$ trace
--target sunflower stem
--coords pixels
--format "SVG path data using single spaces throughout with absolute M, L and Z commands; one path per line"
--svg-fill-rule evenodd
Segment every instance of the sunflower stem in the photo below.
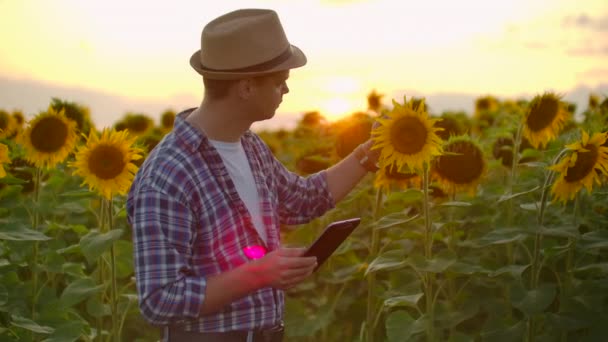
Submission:
M 540 231 L 543 229 L 544 217 L 547 200 L 549 197 L 549 189 L 554 177 L 555 173 L 553 170 L 549 170 L 544 183 L 542 190 L 539 209 L 537 219 L 538 231 L 535 235 L 533 256 L 530 283 L 530 289 L 536 289 L 539 283 L 541 270 L 540 263 L 540 256 L 542 240 L 542 235 Z M 534 341 L 535 336 L 534 331 L 534 317 L 529 317 L 528 322 L 528 342 Z M 563 156 L 568 150 L 564 149 L 556 156 L 552 162 L 554 166 Z
M 429 261 L 432 257 L 432 247 L 433 243 L 432 234 L 432 227 L 430 215 L 429 200 L 429 166 L 426 162 L 423 167 L 423 193 L 424 197 L 423 202 L 423 208 L 425 223 L 424 247 L 426 260 Z M 425 276 L 426 280 L 425 293 L 427 324 L 427 341 L 431 342 L 435 341 L 434 320 L 434 308 L 433 301 L 434 303 L 433 288 L 433 275 L 428 271 Z
M 105 232 L 106 220 L 106 202 L 104 198 L 100 195 L 100 215 L 98 216 L 99 220 L 99 225 L 101 233 Z M 103 257 L 99 256 L 97 261 L 98 265 L 98 282 L 100 285 L 104 284 L 104 264 Z M 97 332 L 97 341 L 103 341 L 103 314 L 100 314 L 97 318 L 96 326 Z M 99 300 L 102 307 L 104 306 L 104 290 L 98 295 L 100 296 Z
M 36 306 L 38 294 L 38 265 L 39 243 L 38 241 L 34 241 L 33 250 L 33 255 L 32 280 L 33 284 L 32 293 L 32 320 L 36 321 Z M 34 192 L 34 208 L 33 225 L 33 230 L 38 230 L 38 227 L 40 219 L 40 211 L 38 207 L 40 194 L 41 171 L 41 167 L 36 167 L 35 175 Z
M 117 288 L 116 266 L 115 251 L 115 247 L 113 242 L 110 250 L 111 256 L 111 300 L 112 322 L 112 339 L 117 342 L 121 341 L 120 340 L 119 321 L 118 323 L 119 315 L 118 311 Z M 108 212 L 108 221 L 109 231 L 113 231 L 113 199 L 111 195 L 109 200 L 107 200 Z
M 366 324 L 367 342 L 373 342 L 375 335 L 375 319 L 374 315 L 375 303 L 374 289 L 376 284 L 376 272 L 370 272 L 367 279 L 368 285 L 367 307 Z M 377 255 L 379 246 L 379 230 L 372 226 L 372 238 L 370 254 L 370 263 L 374 260 Z M 373 218 L 374 222 L 377 221 L 379 214 L 383 195 L 382 190 L 380 187 L 377 191 L 375 205 L 373 209 Z

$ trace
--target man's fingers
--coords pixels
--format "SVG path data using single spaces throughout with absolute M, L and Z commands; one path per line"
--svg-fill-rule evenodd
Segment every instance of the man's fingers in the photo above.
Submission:
M 306 248 L 302 248 L 298 247 L 299 248 L 283 248 L 279 249 L 279 253 L 281 256 L 290 257 L 298 257 L 304 254 L 306 250 Z

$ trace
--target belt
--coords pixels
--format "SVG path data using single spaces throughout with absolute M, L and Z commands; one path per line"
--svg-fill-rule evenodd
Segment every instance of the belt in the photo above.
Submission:
M 167 341 L 172 342 L 280 342 L 283 340 L 284 330 L 283 322 L 270 328 L 263 328 L 250 331 L 239 331 L 217 332 L 196 332 L 184 331 L 173 327 L 169 327 Z M 251 341 L 247 340 L 250 333 L 253 337 Z

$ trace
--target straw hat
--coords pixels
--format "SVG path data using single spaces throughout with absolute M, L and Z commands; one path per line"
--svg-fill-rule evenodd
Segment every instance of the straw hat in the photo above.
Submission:
M 289 43 L 276 12 L 264 9 L 241 9 L 223 15 L 209 22 L 204 28 L 201 35 L 201 49 L 195 52 L 190 59 L 190 65 L 200 74 L 210 79 L 226 80 L 241 79 L 294 68 L 306 65 L 306 57 L 300 49 Z

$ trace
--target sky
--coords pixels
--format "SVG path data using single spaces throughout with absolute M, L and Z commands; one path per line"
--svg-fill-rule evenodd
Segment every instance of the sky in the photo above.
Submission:
M 22 109 L 30 116 L 46 108 L 51 98 L 57 96 L 89 106 L 95 123 L 100 127 L 111 125 L 127 112 L 143 112 L 157 119 L 164 109 L 180 110 L 199 105 L 203 94 L 201 77 L 188 65 L 189 56 L 200 47 L 200 34 L 205 23 L 226 12 L 240 8 L 271 8 L 277 11 L 289 40 L 307 55 L 308 65 L 291 71 L 289 90 L 273 121 L 287 123 L 307 111 L 318 110 L 331 120 L 366 108 L 366 95 L 374 89 L 384 95 L 384 102 L 413 95 L 426 97 L 431 109 L 471 109 L 475 97 L 491 94 L 500 98 L 529 97 L 547 91 L 555 91 L 567 96 L 576 89 L 603 92 L 608 96 L 608 2 L 604 0 L 520 0 L 498 1 L 476 0 L 428 0 L 415 2 L 404 0 L 305 0 L 224 1 L 182 0 L 167 1 L 119 0 L 88 1 L 74 0 L 0 0 L 0 109 Z

